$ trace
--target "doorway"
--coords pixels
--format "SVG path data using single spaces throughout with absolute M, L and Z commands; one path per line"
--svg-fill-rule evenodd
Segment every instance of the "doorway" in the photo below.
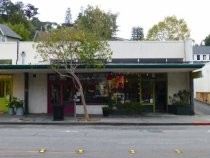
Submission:
M 64 80 L 66 81 L 61 80 L 53 82 L 51 81 L 48 82 L 48 113 L 52 113 L 53 111 L 53 107 L 56 106 L 62 106 L 64 110 L 64 114 L 74 114 L 75 109 L 74 104 L 74 99 L 75 89 L 72 82 L 69 80 Z
M 166 81 L 156 81 L 155 84 L 155 111 L 158 112 L 166 112 L 167 110 L 167 97 L 166 99 L 167 94 L 167 90 Z

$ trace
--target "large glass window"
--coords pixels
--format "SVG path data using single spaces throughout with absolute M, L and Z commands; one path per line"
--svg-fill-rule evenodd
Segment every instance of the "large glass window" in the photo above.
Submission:
M 142 80 L 141 85 L 141 102 L 144 103 L 151 103 L 152 105 L 153 101 L 153 97 L 154 99 L 153 94 L 153 82 L 149 80 Z
M 137 74 L 128 74 L 130 75 L 126 75 L 125 78 L 125 102 L 139 102 L 139 91 L 140 93 L 139 84 L 140 84 L 139 75 Z
M 110 83 L 111 95 L 112 103 L 115 104 L 121 104 L 135 102 L 139 102 L 139 75 L 137 74 L 112 74 L 111 80 L 109 81 Z
M 83 86 L 84 95 L 86 100 L 86 103 L 91 104 L 99 104 L 108 103 L 108 86 L 107 77 L 107 73 L 84 73 L 82 74 L 78 74 L 78 75 Z

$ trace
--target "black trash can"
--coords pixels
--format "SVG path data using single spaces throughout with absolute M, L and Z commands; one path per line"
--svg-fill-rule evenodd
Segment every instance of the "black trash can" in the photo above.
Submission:
M 53 106 L 53 120 L 55 121 L 59 121 L 64 120 L 64 107 L 62 106 Z

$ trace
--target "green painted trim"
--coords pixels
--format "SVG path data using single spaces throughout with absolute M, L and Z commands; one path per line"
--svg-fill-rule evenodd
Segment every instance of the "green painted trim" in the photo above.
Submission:
M 201 68 L 205 65 L 203 64 L 189 64 L 185 63 L 179 64 L 168 64 L 164 63 L 156 64 L 126 64 L 121 63 L 117 64 L 111 63 L 107 63 L 104 68 L 153 68 L 157 69 L 162 68 L 197 68 L 195 69 Z M 0 65 L 0 69 L 51 69 L 51 65 Z M 80 68 L 86 68 L 86 66 L 85 65 L 81 65 L 77 67 Z M 90 68 L 94 68 L 94 66 L 90 66 Z M 60 68 L 64 68 L 63 66 Z
M 182 64 L 108 64 L 104 67 L 107 68 L 153 68 L 157 69 L 162 68 L 201 68 L 205 65 L 203 64 L 188 64 L 184 63 Z

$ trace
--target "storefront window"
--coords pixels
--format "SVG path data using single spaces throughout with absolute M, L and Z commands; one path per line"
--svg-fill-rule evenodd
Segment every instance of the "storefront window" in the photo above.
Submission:
M 125 102 L 139 102 L 139 91 L 140 93 L 139 85 L 140 81 L 139 80 L 139 75 L 137 74 L 128 74 L 130 75 L 126 75 L 125 78 Z
M 139 102 L 139 78 L 138 74 L 113 74 L 112 82 L 111 86 L 111 90 L 112 100 L 113 104 L 121 104 L 135 102 Z
M 144 103 L 151 103 L 152 105 L 153 101 L 153 82 L 145 80 L 146 81 L 142 81 L 141 84 L 141 102 Z
M 108 103 L 108 88 L 107 73 L 86 73 L 84 74 L 79 74 L 79 77 L 81 82 L 83 86 L 84 96 L 85 94 L 86 103 L 91 104 L 101 104 Z

